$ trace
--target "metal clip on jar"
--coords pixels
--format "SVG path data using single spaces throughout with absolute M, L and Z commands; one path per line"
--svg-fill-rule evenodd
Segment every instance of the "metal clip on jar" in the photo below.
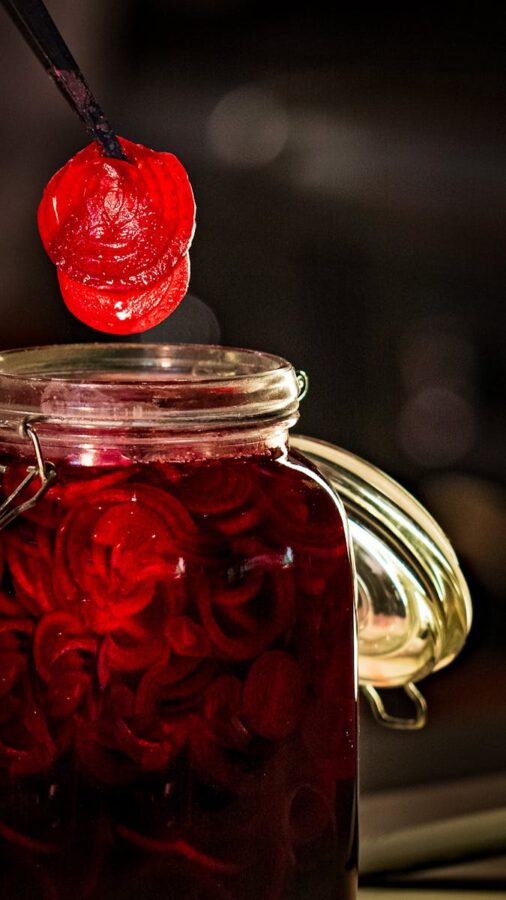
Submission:
M 372 466 L 335 447 L 302 436 L 287 438 L 308 380 L 284 360 L 261 353 L 208 346 L 86 345 L 7 352 L 0 359 L 0 462 L 2 466 L 0 630 L 0 887 L 13 900 L 26 896 L 83 898 L 157 896 L 161 889 L 206 900 L 282 900 L 318 896 L 325 900 L 351 900 L 356 888 L 356 618 L 360 683 L 378 719 L 391 727 L 417 728 L 423 724 L 426 706 L 414 682 L 453 659 L 465 640 L 471 617 L 469 595 L 451 547 L 434 521 L 410 495 Z M 412 719 L 389 716 L 377 689 L 404 686 L 416 707 Z

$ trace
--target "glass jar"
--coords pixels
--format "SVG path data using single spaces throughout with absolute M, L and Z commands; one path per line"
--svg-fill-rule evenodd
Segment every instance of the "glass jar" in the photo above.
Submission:
M 5 571 L 0 603 L 0 672 L 2 696 L 0 726 L 2 884 L 4 897 L 109 898 L 238 898 L 353 897 L 355 877 L 356 696 L 353 583 L 341 503 L 310 464 L 287 446 L 288 427 L 295 421 L 300 386 L 291 365 L 265 354 L 206 347 L 114 346 L 60 348 L 4 354 L 0 393 L 4 498 L 14 493 L 33 457 L 32 434 L 57 477 L 41 498 L 10 521 L 1 534 Z M 17 500 L 41 488 L 36 477 Z
M 468 594 L 450 547 L 429 516 L 398 486 L 350 454 L 303 437 L 288 441 L 305 381 L 287 362 L 264 353 L 207 346 L 115 345 L 57 347 L 7 352 L 0 357 L 0 462 L 3 474 L 0 525 L 0 887 L 10 900 L 32 896 L 46 900 L 138 900 L 177 896 L 179 900 L 353 900 L 356 888 L 356 607 L 359 614 L 362 684 L 377 716 L 395 727 L 419 727 L 425 714 L 423 701 L 412 681 L 454 658 L 471 622 Z M 399 720 L 386 712 L 377 687 L 406 684 L 418 710 L 413 719 Z

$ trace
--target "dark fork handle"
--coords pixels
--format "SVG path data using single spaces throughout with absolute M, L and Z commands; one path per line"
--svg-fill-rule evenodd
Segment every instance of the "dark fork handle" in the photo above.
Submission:
M 76 62 L 42 0 L 1 0 L 5 8 L 41 63 L 54 80 L 60 90 L 72 107 L 78 114 L 91 134 L 102 146 L 106 156 L 126 160 L 125 156 L 117 137 L 101 110 Z

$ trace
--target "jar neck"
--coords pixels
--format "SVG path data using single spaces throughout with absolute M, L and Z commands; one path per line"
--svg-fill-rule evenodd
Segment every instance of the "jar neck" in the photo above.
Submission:
M 294 369 L 286 360 L 257 351 L 202 345 L 95 344 L 37 348 L 0 354 L 0 441 L 22 455 L 32 451 L 19 428 L 27 419 L 36 430 L 47 459 L 65 460 L 78 465 L 111 465 L 139 461 L 177 461 L 284 453 L 289 428 L 297 419 L 301 384 Z
M 139 464 L 187 463 L 224 459 L 243 459 L 257 457 L 279 458 L 287 454 L 290 426 L 296 422 L 296 416 L 279 421 L 232 428 L 183 432 L 144 432 L 134 430 L 81 432 L 65 430 L 42 421 L 32 420 L 31 425 L 38 438 L 45 460 L 56 464 L 91 467 L 109 467 Z M 31 463 L 33 456 L 33 444 L 19 431 L 0 429 L 0 455 L 20 457 Z

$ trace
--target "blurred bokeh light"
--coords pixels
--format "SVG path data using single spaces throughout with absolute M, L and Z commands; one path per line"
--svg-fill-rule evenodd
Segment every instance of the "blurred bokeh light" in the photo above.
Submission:
M 463 396 L 446 386 L 433 385 L 420 390 L 407 400 L 401 410 L 399 420 L 399 434 L 401 447 L 407 456 L 415 462 L 428 467 L 448 466 L 461 460 L 472 448 L 476 433 L 476 422 L 472 407 Z
M 234 166 L 250 168 L 261 167 L 273 161 L 283 149 L 288 135 L 288 119 L 285 111 L 273 96 L 254 85 L 246 85 L 235 89 L 222 97 L 212 112 L 208 124 L 208 133 L 212 149 L 221 160 Z

